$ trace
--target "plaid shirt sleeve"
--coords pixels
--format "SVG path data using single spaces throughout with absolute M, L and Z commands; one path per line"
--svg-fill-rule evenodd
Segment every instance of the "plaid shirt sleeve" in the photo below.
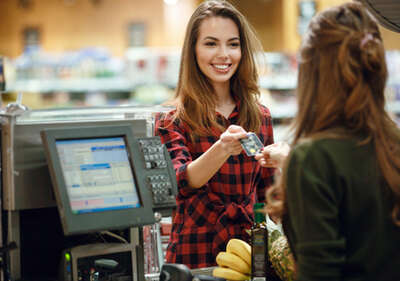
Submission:
M 274 181 L 274 177 L 275 169 L 273 168 L 262 168 L 260 172 L 257 176 L 257 202 L 265 202 L 266 197 L 265 195 L 268 188 L 272 185 Z M 260 136 L 261 134 L 261 140 L 265 146 L 272 144 L 274 141 L 271 115 L 269 110 L 266 106 L 261 106 L 261 110 L 263 118 L 262 121 L 262 126 Z
M 173 111 L 166 114 L 160 114 L 156 117 L 155 124 L 155 135 L 160 136 L 162 143 L 165 144 L 170 154 L 172 162 L 175 171 L 180 196 L 187 197 L 196 190 L 188 186 L 187 171 L 187 165 L 192 162 L 192 157 L 188 147 L 187 136 L 184 126 L 181 121 L 172 119 Z

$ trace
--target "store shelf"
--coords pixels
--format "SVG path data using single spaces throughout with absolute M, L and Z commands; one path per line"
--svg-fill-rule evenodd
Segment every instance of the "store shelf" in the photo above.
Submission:
M 135 85 L 126 78 L 116 77 L 112 77 L 108 78 L 104 78 L 60 79 L 39 79 L 19 80 L 6 86 L 8 91 L 17 92 L 36 92 L 40 93 L 65 91 L 63 92 L 81 92 L 110 91 L 129 91 L 134 88 Z
M 18 80 L 7 85 L 7 91 L 18 92 L 33 92 L 42 93 L 59 91 L 72 92 L 115 91 L 131 91 L 138 85 L 130 79 L 121 77 L 111 77 L 109 78 L 84 78 L 62 79 L 34 79 Z M 296 86 L 296 78 L 291 76 L 281 75 L 283 76 L 261 77 L 259 83 L 262 88 L 273 90 L 293 90 Z M 177 83 L 167 83 L 166 86 L 174 88 Z

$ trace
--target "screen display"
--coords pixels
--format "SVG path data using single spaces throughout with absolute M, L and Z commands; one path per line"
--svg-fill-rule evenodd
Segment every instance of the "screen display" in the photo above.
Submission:
M 108 211 L 131 208 L 137 208 L 141 206 L 140 201 L 128 155 L 124 137 L 111 137 L 109 138 L 97 138 L 56 140 L 56 147 L 61 164 L 62 172 L 64 177 L 72 213 L 77 214 Z

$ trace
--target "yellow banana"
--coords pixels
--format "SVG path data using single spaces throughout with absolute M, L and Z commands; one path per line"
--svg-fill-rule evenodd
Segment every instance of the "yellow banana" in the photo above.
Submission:
M 232 253 L 240 257 L 250 266 L 251 264 L 251 247 L 248 243 L 244 241 L 239 239 L 233 238 L 234 239 L 230 239 L 226 247 L 226 251 L 230 253 Z
M 250 279 L 250 276 L 244 274 L 229 268 L 217 267 L 213 269 L 213 276 L 216 277 L 223 278 L 229 280 L 239 281 L 248 280 Z
M 232 253 L 224 252 L 219 252 L 216 258 L 216 261 L 219 266 L 223 267 L 227 267 L 236 271 L 246 274 L 250 274 L 251 270 L 250 265 L 246 263 L 243 259 L 236 255 Z

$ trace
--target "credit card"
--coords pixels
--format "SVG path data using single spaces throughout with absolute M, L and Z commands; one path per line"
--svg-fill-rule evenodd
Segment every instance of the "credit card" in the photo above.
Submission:
M 249 132 L 251 133 L 247 133 L 247 138 L 243 138 L 239 140 L 245 152 L 248 156 L 253 156 L 260 152 L 264 146 L 258 137 L 255 133 Z

